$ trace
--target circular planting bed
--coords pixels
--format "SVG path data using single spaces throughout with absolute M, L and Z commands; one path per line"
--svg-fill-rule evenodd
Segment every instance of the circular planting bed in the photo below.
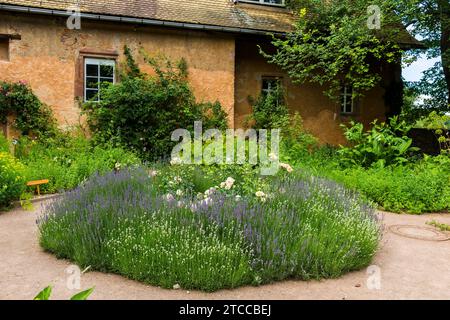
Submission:
M 238 188 L 240 181 L 244 181 L 244 175 L 230 177 L 219 187 L 209 187 L 206 191 L 190 186 L 196 176 L 190 176 L 187 168 L 170 168 L 166 173 L 150 174 L 143 168 L 128 169 L 92 178 L 77 189 L 67 193 L 49 204 L 39 222 L 41 246 L 59 257 L 73 260 L 82 267 L 90 266 L 97 270 L 117 273 L 139 281 L 168 288 L 177 287 L 210 291 L 247 285 L 257 285 L 290 278 L 307 280 L 338 277 L 345 273 L 363 268 L 370 264 L 377 250 L 381 234 L 379 221 L 373 208 L 356 194 L 333 182 L 304 175 L 295 175 L 276 177 L 269 181 L 267 189 L 247 192 Z M 170 194 L 158 187 L 168 181 L 168 185 L 180 188 L 185 181 L 189 187 Z M 186 171 L 171 176 L 177 169 Z M 218 167 L 215 176 L 222 174 Z

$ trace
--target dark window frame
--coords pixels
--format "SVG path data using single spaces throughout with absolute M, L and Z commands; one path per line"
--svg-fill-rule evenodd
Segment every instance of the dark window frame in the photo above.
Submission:
M 273 91 L 276 87 L 273 86 L 269 83 L 273 82 L 277 82 L 279 86 L 283 87 L 283 77 L 277 76 L 262 76 L 261 79 L 261 94 L 268 94 Z M 266 80 L 269 84 L 270 85 L 266 88 L 265 89 L 265 84 Z

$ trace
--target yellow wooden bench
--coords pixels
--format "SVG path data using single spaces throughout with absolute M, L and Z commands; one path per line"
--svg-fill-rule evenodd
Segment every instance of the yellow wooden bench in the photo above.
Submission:
M 41 180 L 31 181 L 27 182 L 27 186 L 33 187 L 31 186 L 36 186 L 36 190 L 39 197 L 40 195 L 40 186 L 44 184 L 48 184 L 49 182 L 49 180 L 47 179 L 45 179 Z

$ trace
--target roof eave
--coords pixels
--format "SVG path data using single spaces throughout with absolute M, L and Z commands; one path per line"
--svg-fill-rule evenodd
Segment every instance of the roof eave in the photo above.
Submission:
M 140 18 L 124 16 L 97 14 L 84 12 L 80 12 L 80 17 L 83 19 L 87 19 L 97 21 L 105 21 L 154 26 L 159 26 L 194 30 L 198 30 L 222 32 L 229 33 L 250 34 L 262 36 L 266 36 L 274 34 L 279 35 L 286 34 L 283 32 L 245 28 L 230 27 L 217 25 L 186 23 L 182 22 Z M 63 17 L 70 17 L 73 13 L 69 11 L 50 9 L 40 8 L 28 6 L 10 5 L 0 4 L 0 11 L 5 11 L 21 13 L 36 14 Z

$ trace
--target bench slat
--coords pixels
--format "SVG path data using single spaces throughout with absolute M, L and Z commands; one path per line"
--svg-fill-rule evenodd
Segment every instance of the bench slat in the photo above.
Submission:
M 45 180 L 40 180 L 27 182 L 27 186 L 36 186 L 49 183 L 49 180 L 47 179 L 43 179 Z

